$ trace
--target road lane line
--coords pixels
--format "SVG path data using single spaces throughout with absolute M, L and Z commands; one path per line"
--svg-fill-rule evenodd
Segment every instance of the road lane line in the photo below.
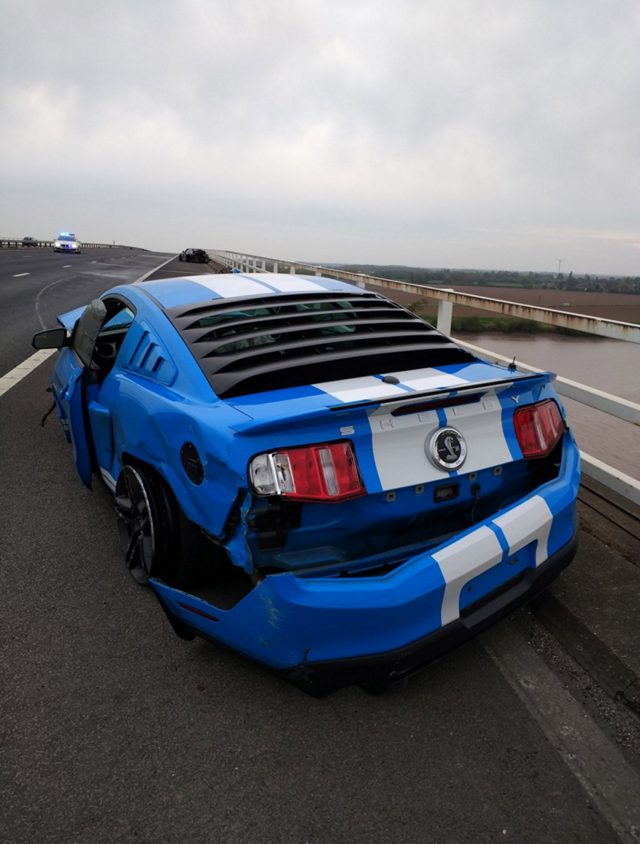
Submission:
M 30 275 L 29 271 L 24 273 L 14 274 L 13 277 L 16 278 Z
M 73 266 L 71 265 L 63 265 L 62 269 L 63 268 L 69 268 Z
M 0 377 L 0 396 L 1 396 L 51 356 L 57 350 L 53 349 L 39 350 L 9 372 Z M 39 307 L 41 294 L 55 285 L 69 280 L 67 279 L 60 279 L 51 283 L 40 290 L 36 298 L 35 306 L 36 314 L 42 328 L 46 328 L 41 316 Z M 160 269 L 170 262 L 175 256 L 146 273 L 133 283 L 138 283 L 144 280 L 154 272 Z
M 605 734 L 530 645 L 522 631 L 518 630 L 513 622 L 505 622 L 500 626 L 485 633 L 483 643 L 488 653 L 512 688 L 535 720 L 545 736 L 583 788 L 601 815 L 611 826 L 619 840 L 631 844 L 640 839 L 640 778 L 611 740 Z
M 27 359 L 6 374 L 0 378 L 0 397 L 18 383 L 52 355 L 57 350 L 53 349 L 45 349 L 37 351 Z
M 173 255 L 159 266 L 143 275 L 135 282 L 136 284 L 141 283 L 148 279 L 153 273 L 158 271 L 162 269 L 174 260 L 178 256 L 178 252 L 174 255 Z
M 69 281 L 69 278 L 62 278 L 50 283 L 40 290 L 36 297 L 35 304 L 35 309 L 38 320 L 42 329 L 46 329 L 46 326 L 42 318 L 40 311 L 40 299 L 42 294 L 54 286 Z

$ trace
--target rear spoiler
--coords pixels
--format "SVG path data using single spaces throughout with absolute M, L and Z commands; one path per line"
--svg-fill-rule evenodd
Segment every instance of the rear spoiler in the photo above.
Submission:
M 471 384 L 434 389 L 385 398 L 379 398 L 306 411 L 294 416 L 265 419 L 260 421 L 251 420 L 232 426 L 238 436 L 251 436 L 283 430 L 290 430 L 293 423 L 298 428 L 317 425 L 319 415 L 329 412 L 348 412 L 356 409 L 385 407 L 392 413 L 401 407 L 405 413 L 425 411 L 441 405 L 468 403 L 479 399 L 482 394 L 493 389 L 502 391 L 524 383 L 529 387 L 546 384 L 556 377 L 555 373 L 547 372 L 524 374 L 516 372 L 505 378 L 479 382 Z
M 491 389 L 497 389 L 504 390 L 518 384 L 527 383 L 528 386 L 533 386 L 533 382 L 547 383 L 555 379 L 557 374 L 550 372 L 529 374 L 519 374 L 515 377 L 480 382 L 460 386 L 444 387 L 418 392 L 410 393 L 402 397 L 395 396 L 332 406 L 328 409 L 334 412 L 386 405 L 394 405 L 406 407 L 413 403 L 428 404 L 430 399 L 439 402 L 446 399 L 461 396 L 470 396 L 483 393 Z

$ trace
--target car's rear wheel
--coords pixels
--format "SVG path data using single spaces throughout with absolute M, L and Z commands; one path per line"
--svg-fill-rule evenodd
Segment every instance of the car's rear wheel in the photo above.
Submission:
M 119 538 L 125 562 L 132 576 L 138 583 L 143 584 L 151 577 L 156 577 L 176 586 L 187 586 L 193 581 L 199 565 L 199 538 L 190 522 L 182 515 L 172 493 L 161 478 L 154 471 L 143 466 L 127 464 L 123 468 L 116 483 L 115 500 Z
M 157 485 L 141 470 L 127 465 L 121 471 L 116 486 L 115 500 L 117 516 L 117 525 L 121 548 L 129 571 L 138 583 L 145 583 L 150 576 L 159 575 L 164 563 L 162 550 L 167 544 L 164 509 L 162 500 L 158 495 Z

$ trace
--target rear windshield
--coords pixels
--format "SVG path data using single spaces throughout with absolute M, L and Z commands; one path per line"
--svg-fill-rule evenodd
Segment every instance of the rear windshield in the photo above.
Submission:
M 169 309 L 167 314 L 189 347 L 214 390 L 222 398 L 345 378 L 475 360 L 472 356 L 418 317 L 385 298 L 373 293 L 327 293 L 294 294 L 237 300 L 222 299 L 188 307 Z

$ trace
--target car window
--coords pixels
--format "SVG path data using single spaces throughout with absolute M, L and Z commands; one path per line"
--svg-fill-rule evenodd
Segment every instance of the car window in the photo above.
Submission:
M 472 356 L 422 320 L 398 305 L 375 293 L 328 292 L 300 292 L 242 300 L 242 305 L 224 299 L 167 309 L 168 315 L 194 355 L 217 395 L 224 398 L 369 374 L 373 371 L 391 371 L 469 362 Z
M 94 300 L 85 310 L 75 327 L 73 337 L 73 348 L 83 364 L 102 378 L 111 370 L 124 339 L 135 317 L 133 309 L 122 300 L 113 298 L 104 300 Z
M 100 333 L 113 329 L 120 329 L 126 327 L 128 327 L 134 318 L 134 313 L 128 306 L 123 305 L 121 309 L 117 311 L 113 316 L 107 318 L 107 319 L 103 325 Z
M 105 304 L 102 300 L 96 299 L 89 304 L 76 324 L 73 334 L 72 346 L 83 365 L 92 368 L 96 368 L 92 363 L 93 350 L 100 328 L 108 314 Z

